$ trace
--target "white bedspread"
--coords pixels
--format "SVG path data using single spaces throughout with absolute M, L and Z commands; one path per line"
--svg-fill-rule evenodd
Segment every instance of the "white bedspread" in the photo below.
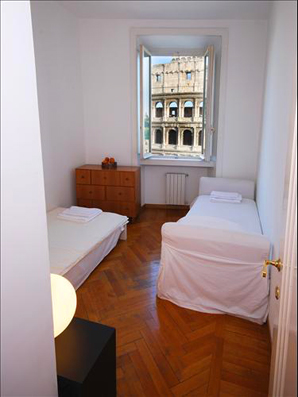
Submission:
M 67 272 L 83 258 L 102 243 L 103 241 L 117 229 L 123 229 L 124 225 L 128 222 L 128 218 L 117 214 L 104 212 L 99 215 L 88 223 L 77 223 L 59 219 L 58 220 L 57 216 L 64 208 L 57 208 L 52 211 L 48 212 L 47 217 L 50 260 L 51 272 L 63 275 Z
M 268 281 L 261 276 L 263 261 L 268 258 L 270 245 L 268 239 L 262 235 L 256 204 L 253 200 L 245 199 L 239 204 L 219 203 L 210 203 L 210 196 L 199 196 L 186 216 L 177 222 L 164 224 L 162 230 L 162 244 L 161 267 L 159 272 L 157 293 L 160 298 L 167 299 L 180 306 L 208 313 L 227 313 L 248 319 L 261 324 L 266 320 L 268 313 Z
M 187 219 L 194 215 L 199 216 L 210 217 L 224 220 L 236 223 L 242 231 L 247 232 L 262 234 L 261 224 L 260 223 L 256 203 L 250 199 L 243 199 L 240 204 L 228 203 L 212 203 L 209 195 L 202 195 L 196 199 L 187 215 Z

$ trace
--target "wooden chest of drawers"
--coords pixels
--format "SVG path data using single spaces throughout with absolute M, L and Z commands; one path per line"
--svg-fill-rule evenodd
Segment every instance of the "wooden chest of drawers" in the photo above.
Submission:
M 132 218 L 136 218 L 140 209 L 140 167 L 127 167 L 123 166 L 116 169 L 103 169 L 98 165 L 85 165 L 76 169 L 76 183 L 77 205 L 79 206 L 100 208 L 105 211 L 118 213 Z

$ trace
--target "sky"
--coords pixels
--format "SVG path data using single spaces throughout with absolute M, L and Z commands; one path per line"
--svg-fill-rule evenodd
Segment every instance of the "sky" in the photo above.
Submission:
M 169 56 L 152 56 L 151 59 L 152 65 L 159 64 L 170 63 L 173 57 Z

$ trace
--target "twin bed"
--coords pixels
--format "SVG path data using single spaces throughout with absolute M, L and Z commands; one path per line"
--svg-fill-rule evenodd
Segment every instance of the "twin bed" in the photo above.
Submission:
M 48 232 L 51 272 L 61 275 L 68 279 L 76 289 L 81 285 L 104 258 L 116 245 L 119 239 L 126 239 L 126 226 L 128 222 L 128 217 L 112 213 L 104 212 L 99 215 L 91 221 L 86 223 L 81 223 L 65 220 L 58 219 L 57 215 L 62 212 L 65 208 L 57 208 L 47 213 Z
M 264 260 L 268 258 L 270 246 L 268 239 L 263 235 L 254 196 L 254 182 L 219 178 L 201 178 L 199 195 L 186 216 L 175 223 L 165 223 L 162 228 L 162 241 L 161 264 L 158 278 L 157 293 L 158 297 L 168 300 L 182 307 L 209 313 L 229 313 L 261 324 L 265 322 L 268 314 L 268 282 L 261 275 Z M 116 214 L 103 212 L 87 224 L 58 219 L 57 215 L 62 212 L 64 208 L 57 208 L 48 213 L 48 229 L 51 272 L 62 275 L 68 279 L 76 289 L 82 284 L 103 259 L 116 245 L 119 239 L 126 239 L 126 226 L 129 218 Z M 212 202 L 210 195 L 213 190 L 240 193 L 243 197 L 241 204 Z
M 245 181 L 217 178 L 201 178 L 199 196 L 192 205 L 188 214 L 177 222 L 164 224 L 162 230 L 162 242 L 161 265 L 158 280 L 157 294 L 160 298 L 168 300 L 182 307 L 208 313 L 227 313 L 262 324 L 266 321 L 268 313 L 268 281 L 262 277 L 263 261 L 269 257 L 270 241 L 263 235 L 256 205 L 254 201 L 254 183 L 250 181 Z M 241 204 L 212 202 L 209 195 L 215 190 L 230 192 L 239 192 L 243 197 Z

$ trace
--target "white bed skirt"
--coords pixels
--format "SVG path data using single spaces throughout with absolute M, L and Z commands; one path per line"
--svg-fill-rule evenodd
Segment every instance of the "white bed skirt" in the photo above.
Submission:
M 75 289 L 78 289 L 89 276 L 98 265 L 112 250 L 116 245 L 123 230 L 123 227 L 116 230 L 112 233 L 105 239 L 104 239 L 100 245 L 90 252 L 74 266 L 70 270 L 64 274 L 64 277 L 68 279 L 71 282 Z
M 219 230 L 167 222 L 162 229 L 162 243 L 161 266 L 158 278 L 157 289 L 157 294 L 159 298 L 168 300 L 182 307 L 208 313 L 225 313 L 241 317 L 260 324 L 266 321 L 268 313 L 268 299 L 269 287 L 267 279 L 262 278 L 261 274 L 263 262 L 267 258 L 269 249 L 269 242 L 264 236 L 253 234 L 246 234 L 235 231 Z

